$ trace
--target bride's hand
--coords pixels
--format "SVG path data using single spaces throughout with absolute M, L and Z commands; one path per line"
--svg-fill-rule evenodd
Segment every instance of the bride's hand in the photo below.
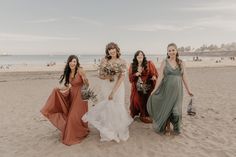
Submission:
M 112 100 L 113 98 L 113 93 L 109 93 L 111 94 L 109 95 L 108 100 Z

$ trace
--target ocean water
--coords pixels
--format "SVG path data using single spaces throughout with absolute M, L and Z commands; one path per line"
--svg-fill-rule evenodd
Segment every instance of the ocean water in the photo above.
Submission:
M 24 64 L 33 65 L 45 65 L 51 62 L 56 62 L 56 64 L 61 64 L 66 63 L 67 59 L 69 55 L 5 55 L 0 56 L 0 65 L 20 65 Z M 77 55 L 81 64 L 91 64 L 98 63 L 100 59 L 104 57 L 104 55 Z M 160 61 L 166 57 L 166 55 L 146 55 L 146 57 L 148 60 L 152 60 L 154 62 Z M 124 59 L 128 62 L 132 62 L 134 56 L 132 55 L 123 55 L 120 57 Z M 191 56 L 183 56 L 179 58 L 183 59 L 185 61 L 189 61 L 193 59 L 193 57 Z M 209 60 L 213 60 L 217 57 L 205 57 L 203 58 Z
M 51 62 L 55 62 L 58 64 L 64 63 L 66 62 L 69 55 L 9 55 L 3 56 L 4 55 L 0 56 L 0 65 L 8 65 L 6 64 L 13 65 L 19 65 L 23 64 L 36 65 L 45 65 Z M 105 56 L 103 55 L 77 55 L 81 64 L 89 64 L 98 63 L 99 60 Z M 133 57 L 133 55 L 122 55 L 121 57 L 130 62 L 132 61 Z M 157 56 L 153 55 L 151 56 L 147 56 L 147 58 L 152 59 L 157 58 Z

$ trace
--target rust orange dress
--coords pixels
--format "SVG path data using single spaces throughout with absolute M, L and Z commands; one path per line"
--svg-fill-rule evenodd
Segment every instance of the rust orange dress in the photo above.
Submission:
M 147 69 L 142 72 L 141 77 L 142 81 L 145 83 L 146 83 L 150 82 L 152 85 L 150 90 L 145 94 L 137 90 L 136 84 L 138 80 L 138 77 L 134 74 L 138 71 L 133 72 L 132 69 L 132 65 L 130 66 L 129 71 L 129 78 L 131 85 L 130 105 L 130 113 L 133 118 L 136 116 L 139 116 L 140 113 L 140 117 L 149 117 L 149 115 L 147 111 L 147 106 L 146 108 L 147 101 L 151 93 L 155 86 L 156 81 L 151 81 L 150 79 L 154 76 L 158 77 L 158 74 L 154 64 L 150 61 L 148 61 L 147 64 Z
M 48 99 L 45 105 L 41 110 L 41 112 L 44 116 L 48 118 L 51 123 L 62 132 L 62 143 L 66 145 L 71 145 L 79 143 L 87 136 L 89 132 L 88 128 L 88 124 L 83 122 L 81 118 L 88 110 L 88 106 L 87 101 L 83 101 L 81 97 L 81 88 L 83 84 L 82 78 L 81 77 L 79 73 L 77 73 L 74 79 L 70 79 L 71 88 L 67 91 L 65 93 L 61 93 L 59 89 L 57 88 L 54 89 Z

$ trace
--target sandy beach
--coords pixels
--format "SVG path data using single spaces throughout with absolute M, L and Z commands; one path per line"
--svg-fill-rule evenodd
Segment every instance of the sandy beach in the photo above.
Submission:
M 44 1 L 22 0 L 0 0 L 1 20 L 0 43 L 0 157 L 236 157 L 236 19 L 236 0 L 202 0 L 160 1 L 156 0 L 148 1 L 128 1 L 124 0 L 114 1 L 105 0 L 101 1 L 84 1 L 80 0 L 66 1 L 50 0 Z M 147 100 L 145 93 L 153 88 L 149 86 L 150 78 L 155 81 L 156 71 L 153 65 L 164 74 L 164 81 L 159 84 L 161 86 L 148 103 L 148 111 L 159 126 L 170 120 L 173 124 L 169 134 L 169 128 L 163 131 L 166 135 L 157 134 L 153 128 L 153 124 L 142 122 L 150 122 L 143 103 Z M 136 76 L 140 78 L 138 83 L 132 82 L 132 94 L 128 71 L 135 72 Z M 102 135 L 109 135 L 101 140 L 96 120 L 105 126 L 100 128 Z M 190 101 L 196 111 L 196 115 L 188 115 Z M 69 81 L 72 87 L 68 93 L 65 88 L 60 90 L 56 89 L 64 86 Z M 97 107 L 94 112 L 85 113 L 96 105 L 93 93 L 97 96 Z M 127 141 L 107 141 L 111 138 L 117 140 L 127 139 L 127 127 L 129 123 L 129 137 Z M 86 84 L 88 78 L 90 91 L 81 87 L 82 81 Z M 122 103 L 127 110 L 128 114 L 135 116 L 134 120 L 127 118 Z M 115 102 L 99 101 L 109 94 L 108 98 Z M 160 65 L 169 57 L 166 68 Z M 81 77 L 75 76 L 78 64 Z M 119 90 L 120 78 L 126 77 Z M 103 76 L 113 82 L 100 81 Z M 109 77 L 118 72 L 122 77 Z M 183 97 L 182 114 L 179 105 Z M 132 114 L 130 110 L 130 94 L 132 96 L 131 105 Z M 156 127 L 157 132 L 159 128 L 162 134 L 163 127 Z M 82 119 L 91 123 L 86 124 L 82 123 Z M 61 77 L 63 84 L 58 84 Z M 89 96 L 92 100 L 85 102 Z M 135 90 L 144 93 L 139 95 Z M 136 114 L 136 110 L 140 115 L 140 119 Z M 83 76 L 85 71 L 87 78 Z M 125 89 L 124 97 L 123 84 Z
M 68 147 L 64 145 L 60 142 L 60 132 L 47 121 L 39 112 L 54 87 L 58 86 L 58 79 L 61 74 L 60 70 L 56 70 L 23 72 L 7 72 L 1 71 L 0 76 L 0 116 L 0 151 L 1 157 L 39 157 L 43 156 L 48 157 L 78 157 L 108 157 L 121 157 L 134 157 L 138 156 L 147 157 L 152 157 L 156 156 L 161 157 L 236 157 L 236 95 L 236 67 L 231 65 L 229 66 L 212 67 L 196 66 L 194 68 L 189 65 L 187 69 L 190 83 L 192 90 L 195 95 L 194 100 L 194 104 L 197 109 L 197 116 L 191 117 L 186 114 L 186 109 L 189 99 L 185 91 L 183 107 L 183 116 L 182 133 L 178 136 L 161 136 L 155 133 L 152 129 L 152 125 L 142 123 L 137 119 L 130 125 L 130 138 L 125 142 L 116 143 L 114 142 L 99 142 L 99 132 L 90 125 L 90 134 L 82 143 Z M 96 71 L 91 71 L 87 73 L 91 86 L 98 90 L 97 84 Z M 128 109 L 129 103 L 130 85 L 126 77 L 126 104 Z
M 62 71 L 62 70 L 64 67 L 65 63 L 58 62 L 60 63 L 52 62 L 56 64 L 55 65 L 43 64 L 33 64 L 29 63 L 13 64 L 3 64 L 3 66 L 0 62 L 0 73 L 3 72 L 35 72 L 44 71 L 48 72 L 53 71 Z M 230 67 L 235 66 L 236 68 L 236 61 L 234 60 L 232 60 L 228 57 L 219 57 L 221 56 L 217 57 L 199 58 L 202 60 L 200 61 L 196 61 L 190 60 L 188 57 L 188 60 L 184 60 L 186 64 L 186 67 L 192 68 L 192 67 L 196 68 L 211 67 Z M 96 70 L 99 64 L 99 62 L 95 62 L 97 63 L 90 63 L 82 64 L 82 67 L 87 71 L 89 71 Z M 161 61 L 162 60 L 157 61 L 152 59 L 153 63 L 158 67 L 160 67 Z M 127 65 L 130 65 L 130 61 L 132 61 L 126 59 Z M 149 57 L 151 60 L 150 56 Z

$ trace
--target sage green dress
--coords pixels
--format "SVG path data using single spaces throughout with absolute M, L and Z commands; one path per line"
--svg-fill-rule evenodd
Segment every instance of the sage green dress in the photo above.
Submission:
M 174 70 L 166 59 L 165 61 L 166 63 L 163 71 L 164 75 L 163 79 L 160 84 L 158 88 L 149 98 L 147 104 L 147 110 L 149 114 L 153 119 L 153 124 L 154 130 L 158 133 L 164 133 L 165 131 L 166 123 L 169 117 L 171 124 L 172 122 L 173 126 L 174 132 L 179 133 L 180 131 L 180 126 L 182 115 L 182 110 L 183 90 L 182 79 L 183 71 L 179 67 L 175 69 Z

